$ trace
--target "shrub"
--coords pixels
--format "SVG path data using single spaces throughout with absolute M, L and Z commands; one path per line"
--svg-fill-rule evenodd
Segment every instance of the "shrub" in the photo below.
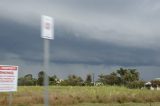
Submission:
M 135 89 L 144 87 L 144 83 L 146 82 L 143 81 L 134 81 L 127 84 L 127 86 L 128 88 Z

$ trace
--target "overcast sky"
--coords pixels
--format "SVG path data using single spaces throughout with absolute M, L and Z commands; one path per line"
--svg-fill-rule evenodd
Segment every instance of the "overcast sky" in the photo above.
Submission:
M 160 43 L 159 45 L 160 37 L 160 0 L 47 0 L 43 1 L 39 0 L 0 0 L 0 64 L 7 64 L 18 65 L 20 68 L 19 72 L 20 76 L 30 73 L 36 75 L 39 71 L 43 69 L 43 39 L 39 37 L 41 36 L 41 21 L 41 15 L 47 15 L 53 17 L 55 21 L 55 39 L 50 41 L 50 45 L 51 61 L 49 74 L 55 74 L 61 78 L 66 78 L 70 74 L 74 74 L 82 76 L 84 79 L 86 74 L 91 73 L 98 75 L 102 73 L 107 74 L 121 67 L 128 68 L 136 68 L 141 74 L 141 78 L 147 80 L 160 77 Z

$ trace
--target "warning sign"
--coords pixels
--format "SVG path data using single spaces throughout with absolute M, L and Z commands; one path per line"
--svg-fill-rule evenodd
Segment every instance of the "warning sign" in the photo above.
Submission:
M 43 15 L 41 19 L 41 37 L 47 39 L 54 39 L 54 29 L 53 31 L 54 27 L 54 21 L 52 17 L 46 16 Z
M 4 65 L 0 65 L 0 92 L 6 92 L 17 91 L 17 86 L 18 72 L 18 66 L 14 66 Z

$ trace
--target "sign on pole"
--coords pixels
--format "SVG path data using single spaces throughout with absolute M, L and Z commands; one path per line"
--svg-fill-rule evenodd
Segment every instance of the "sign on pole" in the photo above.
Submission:
M 54 29 L 54 24 L 53 19 L 52 17 L 46 16 L 43 15 L 41 18 L 41 32 L 42 30 L 41 35 L 41 37 L 44 38 L 44 70 L 45 74 L 44 79 L 44 89 L 45 87 L 44 92 L 44 105 L 47 106 L 49 105 L 49 101 L 48 88 L 48 78 L 47 73 L 49 69 L 49 54 L 50 56 L 49 49 L 50 49 L 49 46 L 49 41 L 50 39 L 54 39 L 54 31 L 53 27 Z
M 48 16 L 44 16 L 44 15 L 40 18 L 42 18 L 41 22 L 42 26 L 41 24 L 41 29 L 42 33 L 41 31 L 41 37 L 47 39 L 54 39 L 54 29 L 53 31 L 54 25 L 53 18 Z
M 10 92 L 17 91 L 17 86 L 18 72 L 18 66 L 3 65 L 0 65 L 0 92 Z

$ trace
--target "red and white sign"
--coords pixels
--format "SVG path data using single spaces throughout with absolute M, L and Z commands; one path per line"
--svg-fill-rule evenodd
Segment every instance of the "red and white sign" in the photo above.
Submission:
M 8 92 L 17 91 L 17 86 L 18 72 L 18 66 L 3 65 L 0 65 L 0 92 Z
M 41 37 L 47 39 L 54 39 L 54 32 L 53 28 L 54 28 L 53 18 L 48 16 L 42 16 L 41 19 L 41 29 L 42 33 L 41 31 Z

